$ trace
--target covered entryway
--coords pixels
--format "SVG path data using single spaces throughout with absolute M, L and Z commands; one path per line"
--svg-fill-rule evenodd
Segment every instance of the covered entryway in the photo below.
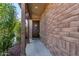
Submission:
M 21 50 L 22 48 L 21 52 L 25 55 L 25 52 L 27 56 L 51 56 L 51 54 L 49 50 L 48 49 L 41 40 L 40 35 L 40 21 L 41 19 L 40 18 L 45 9 L 47 4 L 20 4 L 22 5 L 21 9 L 22 7 L 22 15 L 23 15 L 22 19 L 23 25 L 27 25 L 25 26 L 22 26 L 22 29 L 24 31 L 22 35 L 26 35 L 25 36 L 24 38 L 24 36 L 22 37 L 21 46 Z M 23 28 L 24 27 L 24 30 Z

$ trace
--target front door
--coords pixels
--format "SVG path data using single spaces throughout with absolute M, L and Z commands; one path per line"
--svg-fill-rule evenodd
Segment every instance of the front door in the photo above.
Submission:
M 33 21 L 32 26 L 32 37 L 35 38 L 39 38 L 40 34 L 39 36 L 40 29 L 39 31 L 40 27 L 39 21 Z

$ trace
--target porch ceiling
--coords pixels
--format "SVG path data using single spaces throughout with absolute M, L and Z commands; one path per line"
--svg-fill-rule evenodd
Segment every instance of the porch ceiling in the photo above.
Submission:
M 45 9 L 48 4 L 44 3 L 29 3 L 28 5 L 30 16 L 31 19 L 35 20 L 36 19 L 40 19 L 41 16 Z

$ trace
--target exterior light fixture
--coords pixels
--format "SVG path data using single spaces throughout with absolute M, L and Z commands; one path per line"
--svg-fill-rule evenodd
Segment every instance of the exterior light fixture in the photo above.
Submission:
M 38 7 L 39 6 L 35 6 L 36 10 Z

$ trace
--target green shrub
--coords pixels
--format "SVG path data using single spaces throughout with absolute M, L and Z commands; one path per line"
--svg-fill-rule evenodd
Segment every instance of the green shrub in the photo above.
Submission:
M 0 3 L 0 55 L 5 55 L 5 54 L 10 47 L 12 47 L 13 39 L 15 35 L 14 33 L 14 29 L 16 25 L 16 12 L 15 11 L 16 9 L 12 4 Z

